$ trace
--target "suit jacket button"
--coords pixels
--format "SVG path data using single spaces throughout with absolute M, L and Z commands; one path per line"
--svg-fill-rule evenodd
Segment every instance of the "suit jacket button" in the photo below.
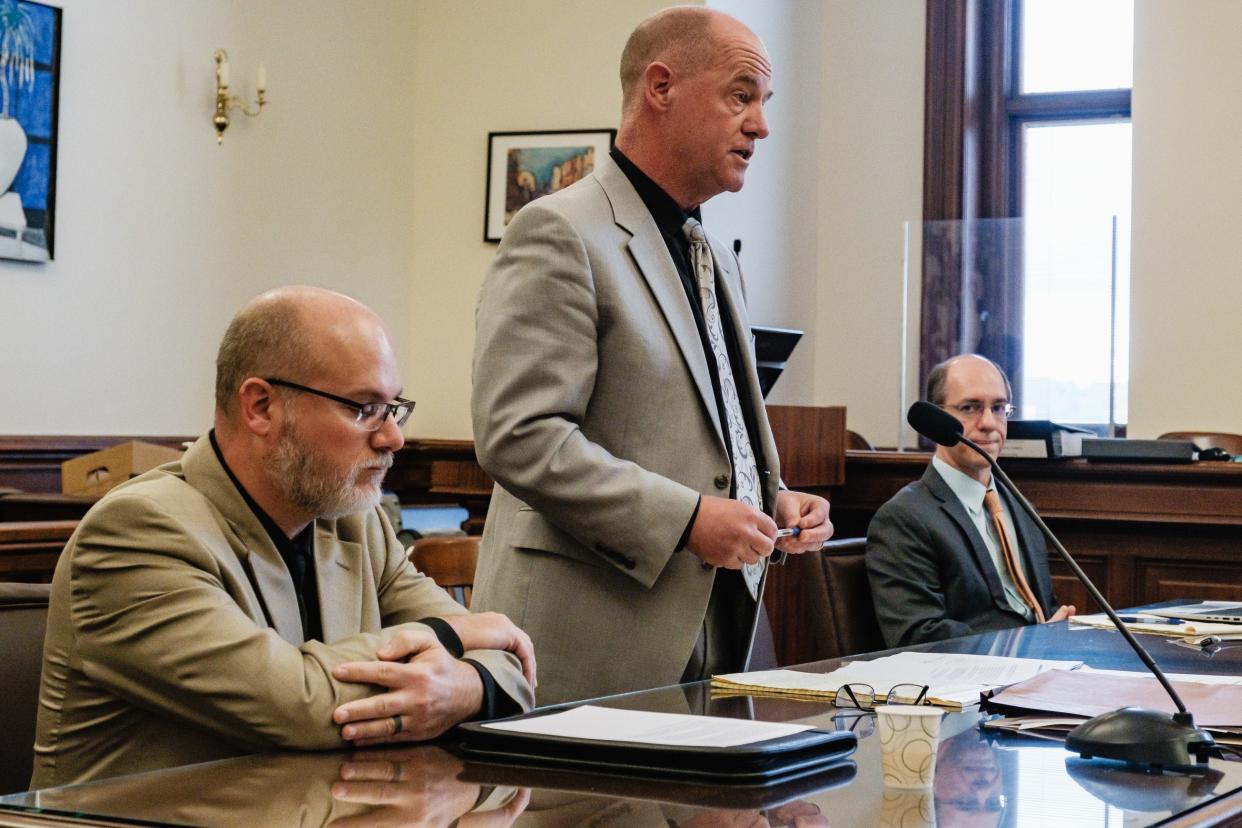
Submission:
M 728 488 L 729 483 L 729 479 L 727 475 L 721 474 L 716 477 L 714 481 L 715 487 L 720 490 L 724 490 Z
M 705 561 L 701 561 L 701 568 L 704 570 L 710 570 L 714 568 L 713 565 Z
M 623 564 L 626 569 L 631 570 L 635 569 L 637 565 L 636 559 L 627 556 L 623 558 Z

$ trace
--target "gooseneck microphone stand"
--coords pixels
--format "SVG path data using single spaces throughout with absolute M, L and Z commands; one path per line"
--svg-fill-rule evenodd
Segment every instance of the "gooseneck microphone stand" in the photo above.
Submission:
M 924 401 L 917 401 L 908 410 L 907 421 L 917 432 L 940 445 L 951 447 L 961 442 L 985 459 L 996 477 L 1037 525 L 1093 599 L 1101 606 L 1121 634 L 1172 699 L 1178 711 L 1170 716 L 1161 712 L 1128 706 L 1090 719 L 1067 734 L 1066 747 L 1087 759 L 1098 757 L 1149 765 L 1155 768 L 1191 765 L 1190 754 L 1194 754 L 1196 763 L 1205 764 L 1215 743 L 1212 736 L 1194 725 L 1193 717 L 1170 682 L 1097 588 L 990 454 L 963 435 L 963 425 L 956 417 L 939 407 Z

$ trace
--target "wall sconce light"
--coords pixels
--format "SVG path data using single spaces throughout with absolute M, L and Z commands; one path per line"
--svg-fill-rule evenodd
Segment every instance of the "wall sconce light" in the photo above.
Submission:
M 258 66 L 256 80 L 257 105 L 252 109 L 247 102 L 238 96 L 229 94 L 230 72 L 228 57 L 224 49 L 216 49 L 214 53 L 216 68 L 216 93 L 213 123 L 217 133 L 217 144 L 222 144 L 223 136 L 230 124 L 229 111 L 235 109 L 250 117 L 258 116 L 266 102 L 266 71 L 262 63 Z

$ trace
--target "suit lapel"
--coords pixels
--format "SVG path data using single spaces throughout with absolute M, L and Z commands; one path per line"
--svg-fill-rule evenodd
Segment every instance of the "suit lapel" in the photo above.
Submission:
M 233 532 L 229 542 L 237 560 L 256 594 L 256 598 L 267 621 L 284 640 L 299 646 L 304 642 L 301 618 L 291 577 L 272 540 L 230 479 L 217 457 L 208 437 L 203 436 L 187 451 L 182 463 L 187 481 L 213 503 Z
M 360 544 L 344 541 L 336 536 L 330 521 L 316 521 L 315 548 L 315 564 L 320 603 L 324 641 L 330 643 L 358 632 L 358 619 L 362 618 L 362 601 L 363 579 L 354 577 L 352 562 L 359 560 L 361 549 Z
M 679 275 L 657 225 L 625 174 L 610 157 L 605 156 L 598 164 L 595 174 L 612 206 L 615 222 L 632 235 L 628 247 L 663 314 L 697 388 L 705 410 L 719 435 L 723 434 L 702 342 Z
M 971 554 L 979 574 L 987 585 L 994 602 L 1000 608 L 1009 610 L 1010 606 L 1004 594 L 995 566 L 983 540 L 958 497 L 930 463 L 922 479 L 927 488 L 940 503 L 941 508 L 959 527 L 969 540 Z

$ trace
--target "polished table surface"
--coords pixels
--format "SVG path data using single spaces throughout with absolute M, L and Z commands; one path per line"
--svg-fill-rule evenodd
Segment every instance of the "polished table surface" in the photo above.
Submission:
M 715 698 L 701 682 L 612 697 L 595 703 L 616 707 L 812 723 L 822 728 L 854 728 L 861 740 L 849 764 L 834 771 L 767 790 L 621 778 L 542 769 L 513 768 L 461 759 L 450 736 L 435 744 L 388 751 L 259 755 L 0 798 L 0 826 L 47 824 L 75 816 L 94 820 L 84 824 L 283 825 L 367 825 L 670 826 L 765 825 L 902 826 L 1117 826 L 1242 824 L 1242 762 L 1214 759 L 1203 773 L 1150 775 L 1113 763 L 1083 762 L 1054 741 L 983 735 L 977 711 L 946 715 L 932 796 L 884 788 L 873 716 L 846 715 L 821 702 L 742 696 Z M 916 648 L 920 650 L 1081 660 L 1096 668 L 1139 670 L 1141 665 L 1116 632 L 1068 628 L 1061 623 L 970 637 Z M 1208 653 L 1153 636 L 1140 637 L 1168 673 L 1242 674 L 1242 645 Z M 841 663 L 827 660 L 801 668 L 826 672 Z

